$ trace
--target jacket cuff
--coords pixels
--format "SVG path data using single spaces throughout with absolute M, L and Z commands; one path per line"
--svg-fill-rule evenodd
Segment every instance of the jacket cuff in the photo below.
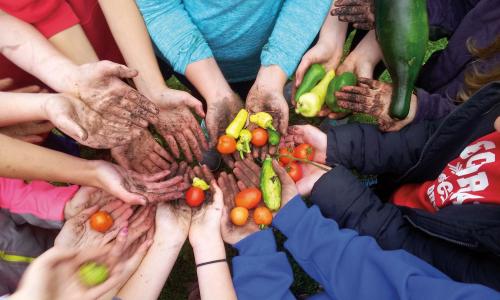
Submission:
M 420 88 L 417 88 L 416 91 L 417 100 L 417 104 L 416 113 L 413 122 L 415 123 L 420 122 L 424 120 L 426 115 L 429 108 L 429 93 L 424 90 Z
M 328 166 L 332 166 L 332 167 L 338 163 L 338 160 L 335 160 L 339 158 L 339 157 L 336 138 L 335 131 L 334 132 L 335 128 L 336 127 L 330 126 L 327 132 L 327 140 L 326 163 Z
M 257 256 L 255 255 L 267 254 L 277 252 L 276 242 L 272 229 L 268 228 L 267 229 L 256 232 L 245 238 L 232 246 L 238 250 L 240 256 L 242 255 Z
M 273 225 L 279 230 L 287 237 L 291 234 L 302 217 L 306 213 L 308 208 L 303 201 L 300 195 L 297 195 L 291 199 L 278 213 L 273 220 Z
M 49 14 L 42 19 L 36 22 L 34 25 L 47 39 L 58 33 L 62 31 L 75 25 L 79 24 L 80 20 L 73 11 L 69 4 L 64 1 L 54 10 Z

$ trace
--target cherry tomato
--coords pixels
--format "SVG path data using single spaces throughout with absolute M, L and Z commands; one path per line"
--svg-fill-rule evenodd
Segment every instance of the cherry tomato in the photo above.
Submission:
M 254 187 L 250 187 L 252 188 L 247 188 L 239 192 L 236 196 L 235 202 L 236 206 L 240 207 L 244 207 L 248 209 L 252 209 L 256 207 L 259 203 L 261 200 L 262 194 L 261 192 L 258 188 Z
M 110 229 L 112 226 L 114 222 L 112 217 L 108 212 L 104 211 L 99 211 L 95 213 L 90 217 L 90 225 L 93 230 L 103 233 Z
M 185 195 L 186 197 L 186 203 L 191 207 L 197 207 L 201 205 L 204 202 L 205 198 L 205 194 L 203 190 L 197 187 L 192 186 L 187 190 Z
M 251 142 L 254 146 L 258 147 L 262 147 L 263 146 L 267 143 L 268 139 L 268 134 L 266 130 L 262 128 L 257 128 L 252 131 L 252 138 Z
M 219 138 L 218 142 L 217 147 L 218 152 L 222 154 L 231 154 L 235 152 L 236 150 L 236 141 L 233 137 L 226 135 L 224 135 Z
M 288 174 L 294 181 L 295 182 L 299 181 L 302 177 L 302 170 L 301 166 L 298 163 L 294 162 L 290 162 L 286 167 L 287 172 Z
M 300 159 L 305 159 L 311 161 L 313 160 L 314 154 L 314 149 L 310 144 L 304 143 L 305 144 L 301 144 L 295 148 L 293 152 L 293 156 Z
M 290 158 L 282 156 L 283 155 L 288 155 L 292 157 L 293 155 L 293 151 L 292 149 L 288 147 L 283 147 L 285 148 L 280 148 L 279 151 L 280 158 L 279 159 L 280 163 L 284 166 L 288 164 L 291 160 Z
M 245 225 L 248 219 L 249 214 L 248 209 L 247 209 L 243 207 L 236 207 L 232 209 L 230 213 L 230 218 L 233 224 L 240 226 L 241 226 Z
M 253 218 L 255 223 L 258 225 L 263 226 L 267 226 L 271 224 L 272 222 L 273 217 L 271 212 L 267 207 L 263 206 L 256 208 L 253 214 Z

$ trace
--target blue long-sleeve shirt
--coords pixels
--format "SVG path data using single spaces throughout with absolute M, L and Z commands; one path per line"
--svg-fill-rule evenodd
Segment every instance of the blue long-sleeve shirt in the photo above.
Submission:
M 438 270 L 416 257 L 402 250 L 390 251 L 381 250 L 372 237 L 358 235 L 355 231 L 347 229 L 339 229 L 335 221 L 323 217 L 316 205 L 308 209 L 298 194 L 278 213 L 273 222 L 274 227 L 280 230 L 287 238 L 285 246 L 303 269 L 325 289 L 325 294 L 317 295 L 319 299 L 500 299 L 500 294 L 489 288 L 479 285 L 454 282 Z M 240 299 L 293 299 L 293 295 L 288 291 L 291 281 L 291 269 L 283 253 L 276 252 L 275 242 L 271 231 L 267 230 L 248 237 L 234 246 L 239 250 L 239 255 L 233 259 L 234 285 Z
M 161 56 L 169 62 L 177 72 L 184 74 L 187 66 L 191 63 L 211 57 L 215 58 L 228 81 L 236 82 L 254 79 L 261 65 L 279 65 L 288 76 L 293 73 L 302 56 L 317 35 L 331 4 L 331 0 L 168 0 L 136 0 L 152 39 Z

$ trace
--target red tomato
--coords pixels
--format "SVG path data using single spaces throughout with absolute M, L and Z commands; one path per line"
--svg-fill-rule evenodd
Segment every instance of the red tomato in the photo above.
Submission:
M 291 162 L 286 168 L 288 174 L 294 181 L 295 182 L 299 181 L 302 177 L 302 171 L 301 167 L 298 163 L 294 162 Z
M 203 190 L 197 187 L 192 186 L 187 190 L 185 195 L 186 197 L 186 203 L 191 207 L 197 207 L 201 205 L 204 202 L 205 198 L 205 194 Z
M 110 229 L 112 226 L 114 222 L 112 217 L 108 212 L 104 211 L 99 211 L 95 213 L 90 217 L 90 225 L 93 230 L 103 233 Z
M 258 225 L 263 226 L 267 226 L 271 224 L 273 219 L 272 213 L 271 212 L 267 207 L 263 206 L 255 209 L 253 216 L 254 222 Z
M 262 128 L 257 128 L 252 131 L 252 138 L 251 142 L 254 146 L 258 147 L 262 147 L 263 146 L 267 143 L 268 139 L 268 134 L 266 130 Z
M 231 154 L 235 152 L 236 150 L 236 141 L 233 137 L 226 135 L 224 135 L 219 138 L 218 142 L 217 147 L 218 152 L 222 154 Z
M 230 218 L 234 225 L 242 226 L 246 224 L 248 219 L 249 213 L 247 209 L 243 207 L 235 207 L 231 210 L 230 214 Z
M 292 157 L 293 156 L 293 152 L 291 148 L 287 147 L 284 148 L 280 148 L 279 151 L 280 158 L 279 159 L 280 163 L 284 166 L 288 164 L 291 160 L 291 158 L 285 157 L 281 155 L 288 155 Z
M 261 192 L 258 188 L 254 187 L 250 187 L 252 188 L 247 188 L 239 192 L 236 196 L 235 202 L 236 206 L 240 207 L 244 207 L 248 209 L 252 209 L 256 207 L 259 203 L 261 200 L 262 194 Z
M 293 152 L 293 156 L 297 158 L 312 161 L 314 156 L 314 149 L 310 144 L 304 143 L 305 144 L 301 144 L 295 148 Z

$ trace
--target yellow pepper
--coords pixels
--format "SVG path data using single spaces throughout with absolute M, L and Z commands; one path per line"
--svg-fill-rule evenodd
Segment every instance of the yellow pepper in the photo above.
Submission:
M 192 186 L 195 187 L 199 188 L 205 191 L 209 189 L 209 186 L 203 179 L 196 177 L 192 179 L 194 180 L 193 181 Z
M 239 137 L 241 130 L 245 127 L 248 116 L 248 111 L 244 109 L 241 109 L 233 120 L 226 129 L 226 134 L 236 139 Z
M 268 113 L 266 112 L 260 112 L 250 116 L 250 122 L 255 124 L 262 128 L 266 129 L 270 128 L 271 129 L 276 130 L 273 126 L 272 124 L 273 120 L 272 116 Z
M 239 152 L 242 159 L 244 159 L 244 153 L 249 153 L 251 152 L 249 144 L 252 138 L 252 134 L 249 130 L 245 129 L 242 129 L 240 133 L 239 139 L 236 147 Z

